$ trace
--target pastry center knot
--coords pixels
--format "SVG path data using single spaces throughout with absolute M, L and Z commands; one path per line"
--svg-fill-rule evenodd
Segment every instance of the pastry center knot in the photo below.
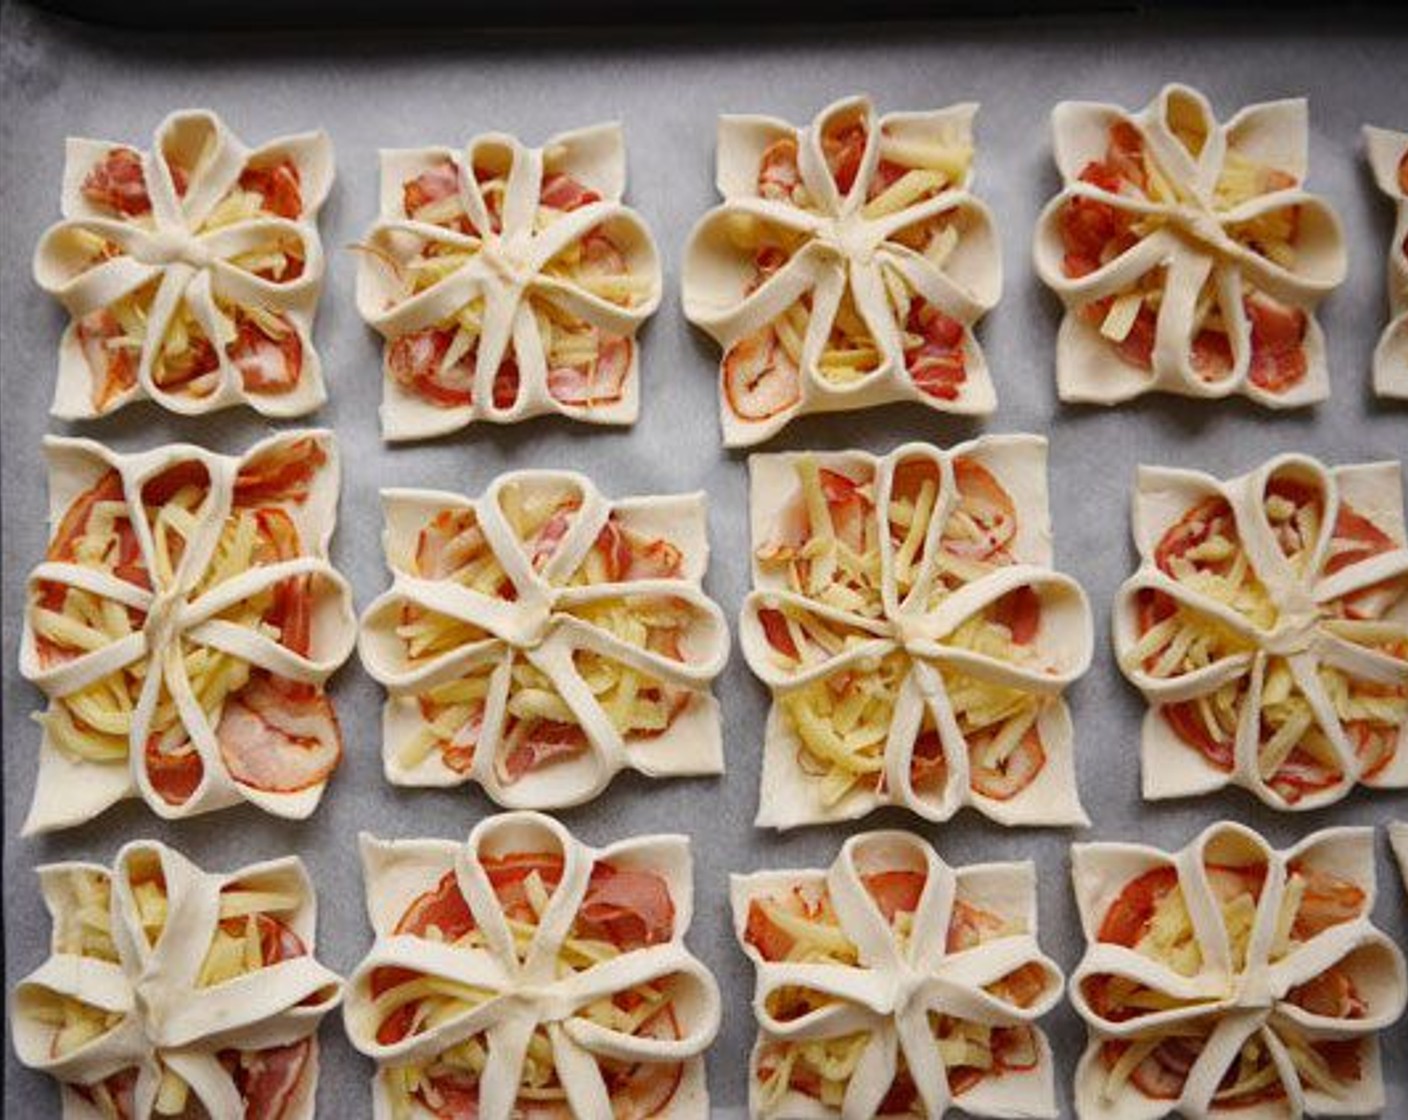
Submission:
M 894 641 L 910 654 L 915 655 L 918 646 L 929 643 L 932 639 L 927 619 L 921 615 L 901 612 L 896 614 L 890 621 L 891 629 Z
M 1318 631 L 1320 612 L 1308 596 L 1294 595 L 1290 602 L 1282 604 L 1276 624 L 1264 637 L 1262 644 L 1266 652 L 1276 656 L 1287 657 L 1307 652 L 1314 644 Z
M 545 641 L 551 629 L 555 615 L 553 598 L 545 595 L 521 599 L 515 606 L 515 620 L 512 644 L 526 650 L 536 649 Z
M 1190 239 L 1210 249 L 1221 250 L 1227 243 L 1228 239 L 1220 221 L 1212 210 L 1203 205 L 1185 203 L 1170 205 L 1165 212 L 1167 221 L 1177 230 Z
M 158 592 L 147 608 L 145 622 L 143 627 L 150 649 L 162 649 L 168 647 L 181 628 L 184 597 L 180 590 L 172 588 Z
M 530 255 L 528 238 L 520 237 L 488 237 L 481 246 L 480 257 L 492 272 L 504 283 L 513 288 L 520 289 L 527 286 L 533 278 L 535 271 L 528 263 Z
M 517 985 L 506 995 L 510 1002 L 537 1023 L 546 1023 L 558 1021 L 567 1017 L 568 1012 L 562 1005 L 561 996 L 555 985 L 528 982 Z
M 1275 1002 L 1266 969 L 1248 968 L 1235 977 L 1232 995 L 1232 1003 L 1239 1010 L 1258 1012 L 1267 1017 Z
M 921 1008 L 920 998 L 925 988 L 929 978 L 927 974 L 905 963 L 901 963 L 896 969 L 892 999 L 894 1015 L 898 1017 Z
M 869 263 L 873 257 L 879 238 L 872 223 L 868 222 L 858 213 L 850 213 L 834 220 L 819 231 L 818 238 L 821 243 L 839 256 L 858 263 Z
M 168 265 L 176 263 L 184 263 L 196 269 L 204 269 L 210 267 L 213 257 L 204 240 L 180 230 L 166 229 L 155 232 L 147 239 L 141 253 L 133 253 L 144 263 L 159 265 Z

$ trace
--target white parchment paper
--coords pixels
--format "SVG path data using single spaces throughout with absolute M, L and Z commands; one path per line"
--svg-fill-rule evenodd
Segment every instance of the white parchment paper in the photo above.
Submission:
M 1027 857 L 1038 861 L 1043 944 L 1069 971 L 1081 950 L 1067 874 L 1070 840 L 1129 837 L 1176 848 L 1223 815 L 1250 822 L 1277 847 L 1328 823 L 1382 823 L 1408 814 L 1408 797 L 1359 793 L 1324 813 L 1278 818 L 1241 794 L 1153 806 L 1140 803 L 1136 745 L 1145 704 L 1117 673 L 1108 644 L 1110 600 L 1136 562 L 1127 526 L 1135 465 L 1142 461 L 1239 474 L 1275 452 L 1300 449 L 1334 462 L 1408 455 L 1408 410 L 1372 402 L 1369 358 L 1386 310 L 1382 257 L 1393 219 L 1360 157 L 1361 124 L 1408 128 L 1403 29 L 1299 27 L 1280 17 L 1233 30 L 1113 17 L 1064 23 L 791 32 L 776 28 L 650 36 L 577 31 L 549 36 L 362 36 L 272 43 L 255 35 L 219 41 L 142 37 L 91 29 L 8 5 L 0 13 L 0 224 L 0 414 L 3 418 L 4 933 L 6 988 L 45 957 L 48 931 L 31 868 L 60 857 L 108 860 L 126 839 L 155 835 L 214 870 L 295 851 L 307 860 L 320 893 L 319 958 L 345 973 L 369 946 L 354 833 L 461 838 L 492 806 L 473 790 L 396 790 L 382 781 L 378 737 L 381 691 L 353 664 L 334 681 L 348 755 L 313 820 L 295 825 L 242 809 L 167 827 L 133 803 L 84 828 L 34 842 L 16 836 L 34 784 L 40 698 L 16 673 L 25 574 L 45 548 L 44 479 L 37 452 L 44 430 L 92 435 L 127 450 L 179 439 L 240 451 L 270 427 L 246 410 L 188 422 L 143 405 L 99 423 L 65 428 L 47 417 L 63 315 L 29 280 L 35 239 L 56 216 L 65 135 L 86 135 L 145 146 L 157 121 L 177 106 L 212 106 L 249 142 L 320 125 L 333 135 L 339 174 L 321 222 L 330 270 L 316 330 L 332 400 L 311 422 L 333 426 L 342 442 L 345 486 L 333 555 L 363 605 L 386 586 L 375 491 L 384 484 L 478 492 L 502 470 L 540 466 L 585 469 L 608 495 L 707 488 L 713 553 L 707 588 L 733 619 L 748 586 L 745 459 L 720 448 L 713 344 L 684 324 L 678 298 L 680 251 L 690 223 L 717 201 L 712 180 L 717 113 L 760 112 L 803 121 L 838 95 L 868 90 L 881 112 L 980 100 L 975 190 L 997 213 L 1007 290 L 980 330 L 1000 401 L 987 429 L 912 407 L 798 421 L 769 448 L 890 448 L 909 438 L 951 443 L 981 431 L 1037 431 L 1049 435 L 1057 566 L 1084 582 L 1096 611 L 1097 656 L 1089 676 L 1071 690 L 1081 791 L 1096 824 L 1085 831 L 1008 831 L 968 814 L 942 826 L 919 826 L 899 811 L 779 838 L 753 828 L 766 693 L 736 654 L 716 689 L 723 703 L 728 771 L 724 778 L 658 782 L 623 775 L 598 802 L 562 815 L 569 827 L 593 845 L 647 830 L 687 831 L 694 839 L 698 910 L 689 941 L 724 986 L 724 1027 L 708 1063 L 716 1115 L 742 1113 L 752 971 L 734 944 L 726 911 L 728 871 L 830 864 L 844 836 L 869 827 L 916 826 L 951 864 Z M 1029 267 L 1034 218 L 1060 184 L 1050 159 L 1048 113 L 1058 98 L 1089 98 L 1139 106 L 1173 78 L 1202 87 L 1224 117 L 1247 102 L 1304 93 L 1311 97 L 1311 187 L 1340 209 L 1350 242 L 1350 280 L 1322 307 L 1335 395 L 1319 409 L 1275 417 L 1237 400 L 1205 405 L 1155 396 L 1113 412 L 1057 405 L 1052 365 L 1059 309 Z M 666 301 L 643 335 L 643 410 L 634 430 L 596 430 L 548 420 L 389 449 L 379 441 L 380 341 L 355 315 L 353 259 L 346 249 L 376 214 L 378 147 L 460 142 L 481 130 L 507 129 L 532 144 L 559 130 L 610 118 L 624 121 L 629 154 L 628 200 L 652 224 L 664 257 Z M 325 1025 L 320 1115 L 369 1117 L 371 1066 L 351 1052 L 334 1018 Z M 55 1090 L 5 1051 L 5 1115 L 43 1116 L 58 1106 Z M 1049 1018 L 1064 1110 L 1084 1031 L 1066 1007 Z M 1389 1116 L 1408 1116 L 1408 1028 L 1385 1040 Z M 1400 939 L 1408 938 L 1403 894 L 1381 839 L 1379 923 Z

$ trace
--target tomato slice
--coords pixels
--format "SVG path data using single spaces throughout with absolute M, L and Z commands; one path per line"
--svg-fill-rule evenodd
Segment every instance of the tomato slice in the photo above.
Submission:
M 774 962 L 785 960 L 795 943 L 794 938 L 771 920 L 758 902 L 755 900 L 750 903 L 745 931 L 745 942 L 753 946 L 766 961 Z
M 992 620 L 1008 629 L 1013 642 L 1020 646 L 1029 645 L 1039 632 L 1041 620 L 1041 599 L 1033 587 L 1024 584 L 1007 593 L 994 603 L 992 609 Z
M 277 163 L 246 167 L 239 177 L 239 189 L 261 195 L 263 209 L 271 215 L 294 221 L 301 216 L 303 208 L 299 170 L 291 159 L 285 158 Z
M 180 805 L 189 800 L 198 787 L 203 776 L 203 765 L 200 755 L 193 747 L 183 752 L 165 752 L 159 748 L 160 736 L 153 735 L 148 738 L 144 754 L 148 778 L 154 790 L 167 804 Z
M 893 925 L 897 917 L 903 913 L 913 913 L 917 910 L 928 876 L 922 871 L 899 869 L 862 875 L 862 883 L 886 921 Z
M 758 619 L 766 640 L 778 652 L 793 660 L 800 659 L 800 653 L 787 625 L 785 617 L 781 611 L 773 608 L 763 608 L 758 611 Z
M 1098 941 L 1134 948 L 1147 931 L 1159 903 L 1179 887 L 1178 871 L 1172 866 L 1160 866 L 1142 874 L 1127 884 L 1104 915 L 1097 937 Z

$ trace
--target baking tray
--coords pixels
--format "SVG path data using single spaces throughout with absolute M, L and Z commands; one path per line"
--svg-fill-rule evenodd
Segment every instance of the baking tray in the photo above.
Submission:
M 171 108 L 213 106 L 249 142 L 314 126 L 327 127 L 339 172 L 321 227 L 331 263 L 317 331 L 331 390 L 330 404 L 311 421 L 332 426 L 342 442 L 345 480 L 334 558 L 365 605 L 386 584 L 375 495 L 380 485 L 431 486 L 477 493 L 501 470 L 544 466 L 585 468 L 609 495 L 705 488 L 714 548 L 707 588 L 733 617 L 747 589 L 746 456 L 721 450 L 712 344 L 686 326 L 677 286 L 683 240 L 692 222 L 717 201 L 712 181 L 716 114 L 757 110 L 804 122 L 833 98 L 860 89 L 873 95 L 881 111 L 981 101 L 976 190 L 993 208 L 1002 237 L 1007 290 L 981 331 L 1001 406 L 987 426 L 937 416 L 919 407 L 813 419 L 789 427 L 774 449 L 847 447 L 886 450 L 909 438 L 950 444 L 984 430 L 1045 432 L 1051 439 L 1050 477 L 1058 564 L 1088 589 L 1095 611 L 1098 655 L 1088 676 L 1072 690 L 1081 788 L 1095 824 L 1084 831 L 1007 831 L 968 813 L 945 826 L 887 812 L 847 825 L 775 836 L 753 828 L 766 697 L 736 652 L 716 691 L 724 704 L 728 773 L 722 778 L 657 783 L 623 776 L 595 803 L 561 816 L 593 844 L 646 831 L 685 830 L 693 838 L 698 902 L 690 944 L 715 971 L 725 992 L 723 1029 L 710 1055 L 710 1082 L 717 1116 L 741 1115 L 751 1040 L 751 968 L 734 946 L 727 913 L 727 873 L 769 867 L 826 865 L 846 835 L 872 827 L 915 827 L 951 862 L 1028 858 L 1038 862 L 1043 943 L 1068 970 L 1080 956 L 1067 846 L 1075 839 L 1127 838 L 1180 847 L 1206 824 L 1226 816 L 1244 820 L 1283 846 L 1312 828 L 1408 817 L 1408 797 L 1358 795 L 1314 815 L 1278 816 L 1238 794 L 1146 805 L 1138 798 L 1139 695 L 1119 677 L 1107 641 L 1110 602 L 1135 562 L 1127 516 L 1135 466 L 1141 461 L 1241 473 L 1277 451 L 1302 450 L 1338 462 L 1408 455 L 1408 412 L 1372 401 L 1367 369 L 1385 315 L 1383 261 L 1393 221 L 1389 206 L 1373 189 L 1360 151 L 1359 126 L 1371 122 L 1408 128 L 1403 27 L 1369 22 L 1332 29 L 1271 19 L 1201 30 L 1182 20 L 1085 17 L 1061 21 L 826 29 L 281 38 L 142 36 L 87 27 L 10 3 L 0 11 L 4 241 L 0 241 L 0 368 L 3 368 L 4 842 L 6 987 L 38 965 L 49 933 L 31 870 L 47 860 L 78 857 L 105 860 L 127 839 L 155 835 L 213 869 L 296 851 L 310 864 L 322 904 L 318 955 L 336 970 L 349 971 L 369 945 L 354 836 L 364 828 L 384 835 L 460 837 L 493 806 L 471 791 L 397 791 L 381 780 L 378 732 L 381 692 L 354 663 L 337 677 L 348 754 L 319 811 L 302 825 L 269 818 L 247 808 L 165 826 L 137 803 L 63 835 L 21 840 L 18 827 L 33 791 L 38 731 L 28 717 L 41 701 L 15 670 L 26 571 L 42 555 L 44 482 L 38 459 L 40 433 L 71 430 L 131 449 L 182 439 L 239 451 L 269 429 L 245 410 L 187 422 L 145 406 L 73 430 L 49 421 L 57 340 L 64 322 L 58 309 L 30 283 L 28 263 L 40 232 L 56 217 L 64 137 L 71 133 L 146 145 L 153 127 Z M 1156 397 L 1114 411 L 1059 406 L 1051 363 L 1059 308 L 1030 269 L 1030 238 L 1038 211 L 1059 186 L 1049 151 L 1048 111 L 1067 96 L 1143 105 L 1165 80 L 1185 80 L 1207 91 L 1222 116 L 1251 101 L 1308 93 L 1312 120 L 1310 185 L 1340 209 L 1351 251 L 1348 281 L 1323 307 L 1335 396 L 1319 409 L 1275 416 L 1238 401 L 1198 404 Z M 357 319 L 352 294 L 355 261 L 347 250 L 375 215 L 378 147 L 457 142 L 496 127 L 536 142 L 554 131 L 613 117 L 624 121 L 629 152 L 628 200 L 646 216 L 661 243 L 667 299 L 643 335 L 644 409 L 634 430 L 604 431 L 544 420 L 509 429 L 487 427 L 424 444 L 388 449 L 378 437 L 379 339 Z M 325 1025 L 321 1113 L 365 1117 L 371 1068 L 347 1044 L 335 1016 Z M 46 1114 L 58 1098 L 47 1080 L 21 1068 L 6 1048 L 4 1111 L 10 1116 Z M 1058 1053 L 1060 1099 L 1070 1112 L 1069 1082 L 1085 1033 L 1063 1007 L 1046 1021 Z M 1408 937 L 1404 898 L 1381 839 L 1378 921 L 1402 942 Z M 1387 1038 L 1388 1116 L 1408 1116 L 1408 1029 Z

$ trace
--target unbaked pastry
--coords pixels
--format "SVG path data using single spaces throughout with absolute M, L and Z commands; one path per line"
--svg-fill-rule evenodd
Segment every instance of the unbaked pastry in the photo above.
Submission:
M 986 437 L 945 451 L 916 442 L 880 458 L 859 452 L 754 455 L 750 460 L 753 584 L 742 613 L 740 642 L 750 667 L 774 693 L 766 729 L 758 825 L 780 828 L 859 817 L 884 804 L 900 804 L 931 820 L 945 820 L 966 804 L 1005 824 L 1086 824 L 1076 791 L 1072 726 L 1061 691 L 1088 668 L 1092 650 L 1091 611 L 1083 591 L 1072 579 L 1053 571 L 1043 438 L 1018 435 Z
M 1377 1034 L 1399 1020 L 1406 1000 L 1402 950 L 1369 919 L 1376 891 L 1372 829 L 1340 828 L 1314 833 L 1286 852 L 1274 851 L 1256 834 L 1236 823 L 1214 824 L 1184 850 L 1172 854 L 1134 843 L 1077 844 L 1073 849 L 1073 881 L 1088 949 L 1070 981 L 1071 1002 L 1090 1027 L 1090 1042 L 1076 1072 L 1075 1097 L 1081 1120 L 1163 1117 L 1174 1112 L 1191 1120 L 1212 1116 L 1264 1118 L 1309 1115 L 1367 1115 L 1383 1109 L 1384 1096 Z
M 1408 567 L 1400 467 L 1394 461 L 1330 468 L 1304 455 L 1282 455 L 1249 474 L 1224 482 L 1200 472 L 1144 467 L 1138 473 L 1133 525 L 1142 565 L 1121 590 L 1114 609 L 1114 636 L 1121 669 L 1150 701 L 1142 738 L 1144 796 L 1155 799 L 1200 794 L 1235 783 L 1278 809 L 1312 809 L 1339 800 L 1358 783 L 1377 788 L 1408 787 Z
M 946 413 L 987 414 L 995 407 L 995 393 L 973 326 L 999 299 L 1003 278 L 994 218 L 970 192 L 975 104 L 876 117 L 868 98 L 853 96 L 830 105 L 805 129 L 762 116 L 723 116 L 719 124 L 716 184 L 725 201 L 695 225 L 682 267 L 685 316 L 721 344 L 720 403 L 724 440 L 729 447 L 762 442 L 803 413 L 860 409 L 894 401 L 916 401 Z
M 1223 125 L 1199 91 L 1171 84 L 1137 115 L 1107 103 L 1063 102 L 1052 111 L 1055 157 L 1066 187 L 1045 209 L 1035 239 L 1036 270 L 1067 306 L 1057 341 L 1057 385 L 1062 400 L 1112 404 L 1155 390 L 1211 399 L 1239 392 L 1272 409 L 1303 406 L 1329 396 L 1324 339 L 1313 312 L 1318 301 L 1342 281 L 1346 272 L 1345 237 L 1330 205 L 1303 190 L 1308 161 L 1307 105 L 1303 99 L 1249 105 Z
M 949 868 L 919 836 L 901 831 L 863 833 L 847 841 L 835 863 L 827 870 L 767 871 L 733 876 L 731 886 L 735 934 L 758 971 L 753 1010 L 760 1026 L 749 1069 L 749 1110 L 754 1117 L 939 1117 L 953 1107 L 975 1116 L 1056 1117 L 1053 1060 L 1047 1038 L 1034 1023 L 1060 1000 L 1064 981 L 1058 966 L 1041 952 L 1037 941 L 1036 872 L 1030 861 Z
M 388 441 L 443 435 L 477 420 L 506 423 L 549 412 L 597 424 L 632 424 L 639 409 L 639 356 L 635 333 L 660 303 L 661 274 L 656 245 L 641 216 L 620 202 L 625 186 L 625 150 L 620 126 L 605 124 L 553 136 L 542 148 L 528 148 L 511 136 L 495 133 L 476 136 L 462 152 L 442 147 L 382 151 L 380 217 L 361 246 L 356 302 L 364 319 L 384 337 L 382 427 Z
M 242 457 L 222 456 L 191 445 L 171 445 L 136 454 L 118 454 L 91 440 L 47 439 L 52 535 L 45 559 L 32 571 L 20 653 L 20 672 L 47 694 L 36 791 L 24 831 L 39 832 L 85 822 L 123 798 L 138 796 L 163 818 L 183 818 L 247 800 L 276 815 L 301 819 L 313 811 L 342 752 L 340 729 L 323 684 L 352 651 L 356 633 L 349 586 L 327 561 L 339 488 L 338 456 L 331 432 L 313 430 L 281 434 L 258 443 Z
M 1374 355 L 1374 387 L 1380 396 L 1408 399 L 1408 133 L 1365 126 L 1364 133 L 1370 164 L 1379 188 L 1396 202 L 1396 225 L 1388 256 L 1388 281 L 1391 318 L 1380 339 Z
M 692 875 L 688 839 L 679 835 L 642 836 L 595 850 L 576 841 L 558 822 L 537 813 L 515 812 L 488 818 L 475 827 L 466 844 L 426 840 L 389 842 L 361 836 L 368 909 L 377 941 L 349 980 L 344 1023 L 353 1046 L 379 1063 L 372 1090 L 376 1120 L 431 1120 L 451 1114 L 502 1120 L 515 1116 L 705 1118 L 709 1114 L 703 1055 L 720 1027 L 720 999 L 714 978 L 683 944 L 692 916 Z
M 117 854 L 113 872 L 100 865 L 68 862 L 39 868 L 40 884 L 53 927 L 49 960 L 18 984 L 11 1005 L 13 1040 L 21 1062 L 60 1081 L 63 1120 L 144 1120 L 162 1115 L 313 1120 L 318 1072 L 318 1025 L 342 998 L 342 981 L 313 957 L 316 916 L 315 891 L 300 860 L 292 857 L 250 865 L 229 874 L 206 873 L 175 851 L 153 840 L 129 843 Z
M 67 420 L 105 415 L 135 400 L 152 399 L 171 411 L 191 416 L 243 403 L 270 417 L 305 415 L 323 403 L 326 394 L 311 331 L 325 266 L 316 220 L 333 178 L 332 145 L 322 131 L 280 138 L 251 151 L 209 110 L 174 112 L 159 126 L 149 153 L 111 141 L 68 139 L 61 203 L 63 219 L 44 234 L 35 252 L 36 282 L 63 305 L 72 319 L 61 341 L 53 415 Z
M 498 803 L 517 808 L 560 808 L 592 799 L 625 767 L 654 776 L 717 774 L 723 769 L 719 708 L 709 689 L 728 657 L 728 629 L 722 613 L 700 587 L 709 557 L 703 494 L 607 499 L 580 473 L 528 470 L 502 475 L 479 500 L 432 490 L 383 491 L 384 540 L 393 586 L 368 607 L 361 622 L 362 663 L 389 692 L 383 719 L 384 766 L 388 780 L 400 785 L 447 786 L 475 781 Z

